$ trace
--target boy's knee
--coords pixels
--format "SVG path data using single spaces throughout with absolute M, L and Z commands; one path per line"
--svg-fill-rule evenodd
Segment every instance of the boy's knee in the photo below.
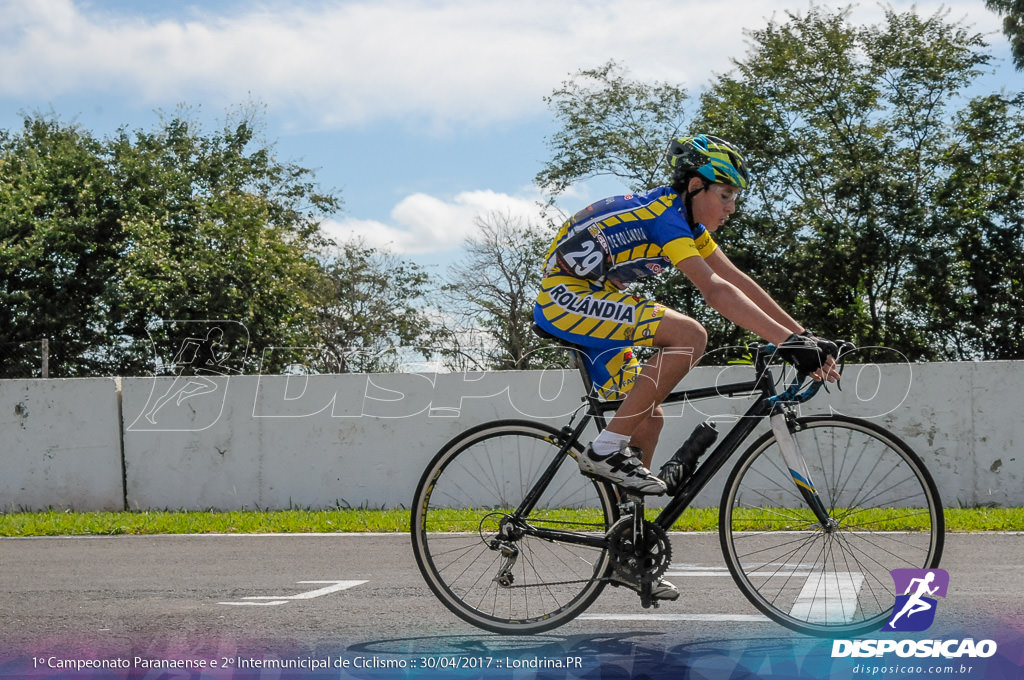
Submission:
M 659 405 L 652 410 L 652 416 L 648 422 L 648 427 L 655 436 L 660 435 L 664 425 L 664 412 L 661 406 Z
M 672 347 L 692 351 L 696 357 L 700 357 L 704 352 L 707 345 L 708 333 L 701 323 L 690 317 L 679 315 L 675 315 L 670 318 L 666 318 L 659 330 L 657 339 L 662 347 Z M 661 333 L 663 327 L 667 332 Z M 667 320 L 668 324 L 664 325 Z
M 707 330 L 699 322 L 692 318 L 686 317 L 687 325 L 686 333 L 691 339 L 691 343 L 698 356 L 703 353 L 707 345 L 708 335 Z

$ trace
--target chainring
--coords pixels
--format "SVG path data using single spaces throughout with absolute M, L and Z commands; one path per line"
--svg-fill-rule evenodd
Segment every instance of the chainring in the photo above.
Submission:
M 643 521 L 644 547 L 642 555 L 637 557 L 634 547 L 634 519 L 631 515 L 622 518 L 607 531 L 612 568 L 616 574 L 634 583 L 653 583 L 666 571 L 671 561 L 671 545 L 668 535 L 660 526 L 648 521 Z

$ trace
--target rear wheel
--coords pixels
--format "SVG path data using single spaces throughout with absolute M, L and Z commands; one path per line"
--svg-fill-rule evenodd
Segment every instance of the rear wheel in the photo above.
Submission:
M 944 518 L 937 488 L 919 457 L 897 437 L 870 422 L 837 416 L 797 418 L 793 435 L 808 466 L 812 483 L 832 520 L 824 529 L 799 493 L 773 433 L 762 436 L 741 456 L 727 483 L 720 508 L 720 539 L 729 569 L 741 590 L 760 611 L 781 624 L 807 634 L 827 636 L 853 635 L 880 628 L 888 622 L 895 602 L 895 586 L 890 571 L 899 568 L 936 568 L 941 557 L 944 537 Z
M 601 538 L 615 520 L 616 506 L 611 486 L 583 477 L 572 455 L 560 454 L 560 431 L 539 423 L 510 420 L 485 424 L 472 429 L 448 443 L 428 465 L 418 485 L 413 502 L 411 526 L 412 542 L 417 564 L 430 588 L 451 611 L 472 624 L 497 633 L 531 634 L 557 627 L 584 611 L 602 591 L 610 562 L 608 549 L 540 539 L 530 534 L 530 528 L 578 532 Z M 546 474 L 552 474 L 530 511 L 523 517 L 517 512 L 526 496 Z M 579 445 L 572 445 L 571 454 L 582 455 Z

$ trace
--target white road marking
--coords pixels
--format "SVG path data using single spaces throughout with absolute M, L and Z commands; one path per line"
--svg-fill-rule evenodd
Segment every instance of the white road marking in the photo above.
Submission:
M 751 577 L 777 577 L 808 576 L 791 610 L 791 616 L 813 622 L 850 622 L 856 613 L 856 602 L 865 577 L 860 572 L 838 572 L 825 575 L 812 569 L 813 565 L 801 564 L 770 564 L 763 567 L 778 567 L 779 571 L 761 571 L 750 573 Z M 646 614 L 585 613 L 576 618 L 584 620 L 620 621 L 732 622 L 751 623 L 769 622 L 770 618 L 759 614 Z M 684 563 L 672 563 L 663 575 L 667 577 L 731 577 L 728 568 Z
M 576 618 L 582 620 L 623 621 L 657 621 L 690 622 L 770 622 L 768 618 L 762 615 L 732 614 L 630 614 L 608 613 L 583 613 Z
M 670 564 L 663 576 L 688 577 L 732 577 L 727 567 L 712 567 L 689 564 Z M 749 573 L 749 577 L 782 577 L 805 574 L 809 573 L 811 567 L 797 564 L 783 564 L 779 565 L 763 565 L 767 567 L 778 566 L 785 570 L 775 571 L 757 571 Z
M 576 618 L 580 620 L 621 621 L 694 622 L 717 623 L 725 622 L 754 623 L 770 622 L 766 616 L 759 614 L 706 614 L 684 613 L 676 614 L 658 613 L 638 614 L 616 613 L 583 613 Z M 688 578 L 703 577 L 731 577 L 729 568 L 688 563 L 671 563 L 665 573 L 664 577 L 684 577 Z
M 762 570 L 749 573 L 750 578 L 786 578 L 806 575 L 806 580 L 789 613 L 796 618 L 813 622 L 850 622 L 855 617 L 859 592 L 864 582 L 864 575 L 859 572 L 836 572 L 824 574 L 811 564 L 774 563 L 763 565 Z M 672 563 L 664 576 L 685 577 L 709 577 L 732 576 L 726 567 L 709 567 L 696 564 Z M 742 620 L 738 619 L 712 619 L 706 620 Z M 767 620 L 764 616 L 753 620 Z M 765 567 L 779 568 L 773 571 Z M 721 615 L 705 615 L 713 617 Z
M 731 575 L 726 567 L 711 567 L 693 564 L 675 563 L 670 564 L 664 576 L 687 577 L 716 577 L 725 576 L 727 577 Z
M 237 606 L 275 606 L 298 600 L 307 600 L 352 588 L 367 582 L 366 580 L 345 580 L 343 581 L 300 581 L 299 584 L 330 584 L 324 587 L 289 596 L 276 595 L 272 596 L 249 596 L 241 599 L 245 601 L 221 602 L 217 604 Z
M 851 622 L 856 613 L 859 592 L 864 581 L 864 575 L 859 572 L 836 572 L 825 574 L 818 572 L 809 576 L 795 602 L 790 614 L 799 619 L 817 623 L 832 622 Z

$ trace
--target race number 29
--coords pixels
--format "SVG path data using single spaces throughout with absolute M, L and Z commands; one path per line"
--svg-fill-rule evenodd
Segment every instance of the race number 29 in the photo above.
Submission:
M 602 278 L 610 261 L 610 257 L 605 239 L 595 227 L 579 232 L 560 246 L 557 251 L 557 256 L 560 266 L 577 276 L 594 280 Z

